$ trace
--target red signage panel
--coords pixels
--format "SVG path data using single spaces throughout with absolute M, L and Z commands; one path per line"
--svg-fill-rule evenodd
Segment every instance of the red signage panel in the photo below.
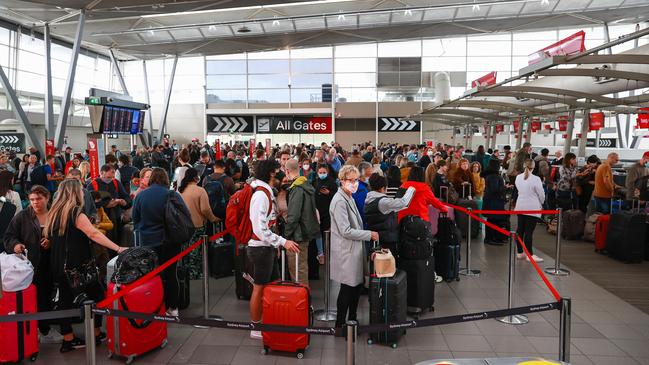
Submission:
M 589 131 L 596 131 L 603 128 L 604 126 L 604 113 L 600 112 L 596 112 L 598 113 L 590 113 L 589 116 Z
M 95 179 L 99 176 L 99 156 L 98 151 L 97 142 L 96 138 L 90 138 L 88 141 L 89 160 L 90 168 L 90 173 L 92 178 Z
M 636 128 L 639 129 L 649 129 L 649 108 L 639 108 L 637 120 L 636 118 Z
M 500 124 L 496 124 L 496 133 L 500 133 L 504 131 L 504 125 Z
M 253 138 L 249 140 L 249 155 L 251 161 L 254 157 L 254 153 L 256 148 L 256 140 Z
M 472 81 L 472 85 L 471 83 L 472 88 L 481 87 L 492 85 L 496 83 L 497 71 L 493 71 L 477 79 Z
M 267 157 L 270 156 L 271 152 L 271 140 L 270 138 L 266 138 L 265 142 L 266 150 L 266 155 Z
M 532 54 L 528 55 L 528 64 L 531 65 L 549 57 L 567 55 L 579 53 L 585 51 L 585 31 L 580 31 L 573 34 L 568 37 L 561 40 Z
M 557 119 L 559 130 L 560 131 L 567 131 L 568 119 L 570 117 L 566 116 L 558 116 Z
M 222 158 L 221 146 L 220 139 L 216 139 L 215 144 L 215 159 L 217 160 L 221 160 Z

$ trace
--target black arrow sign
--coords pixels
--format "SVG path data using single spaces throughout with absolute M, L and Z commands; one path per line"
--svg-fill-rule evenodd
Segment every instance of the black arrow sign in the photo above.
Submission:
M 26 153 L 25 146 L 25 135 L 22 133 L 6 133 L 4 134 L 0 134 L 0 151 L 14 152 L 18 154 Z

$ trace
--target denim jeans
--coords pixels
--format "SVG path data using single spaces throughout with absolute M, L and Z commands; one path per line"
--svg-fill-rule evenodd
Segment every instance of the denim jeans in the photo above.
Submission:
M 611 199 L 594 197 L 595 202 L 596 206 L 596 211 L 601 213 L 604 214 L 608 214 L 610 213 L 611 205 Z

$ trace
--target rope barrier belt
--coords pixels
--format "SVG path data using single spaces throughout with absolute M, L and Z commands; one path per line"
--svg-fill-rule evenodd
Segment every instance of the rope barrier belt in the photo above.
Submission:
M 521 238 L 517 234 L 517 239 L 529 261 L 533 266 L 548 289 L 557 301 L 561 301 L 561 296 L 557 289 L 552 284 L 538 265 L 532 258 L 532 256 L 526 247 L 523 243 Z M 486 226 L 504 235 L 509 236 L 510 232 L 487 221 L 475 213 L 478 211 L 470 211 L 463 207 L 445 203 L 446 206 L 452 207 L 455 211 L 460 211 L 468 215 L 473 219 L 482 223 Z M 506 212 L 510 212 L 513 214 L 539 214 L 544 211 L 530 211 L 533 213 L 528 213 L 525 211 L 503 211 Z
M 17 322 L 37 321 L 44 320 L 64 319 L 69 318 L 83 318 L 83 308 L 80 309 L 72 309 L 56 311 L 51 311 L 30 313 L 26 313 L 7 315 L 0 316 L 0 323 Z
M 473 213 L 477 214 L 500 215 L 507 215 L 530 214 L 539 214 L 554 215 L 559 214 L 559 210 L 540 210 L 536 211 L 526 210 L 517 211 L 507 210 L 472 210 Z M 447 204 L 449 206 L 454 207 L 453 205 Z

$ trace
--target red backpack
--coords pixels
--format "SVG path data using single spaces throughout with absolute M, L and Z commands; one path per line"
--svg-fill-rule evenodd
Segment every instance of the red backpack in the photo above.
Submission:
M 94 191 L 99 191 L 98 181 L 95 179 L 91 181 L 91 185 L 92 185 Z M 113 179 L 112 181 L 115 188 L 117 195 L 119 192 L 118 183 L 116 179 Z
M 272 199 L 270 194 L 265 188 L 259 187 L 253 188 L 248 184 L 244 184 L 243 188 L 234 193 L 230 198 L 226 208 L 226 217 L 225 221 L 226 229 L 235 239 L 237 243 L 246 245 L 251 238 L 258 239 L 252 232 L 252 223 L 250 217 L 250 206 L 252 195 L 258 190 L 263 191 L 269 200 L 269 209 L 267 215 L 270 215 L 272 211 Z

